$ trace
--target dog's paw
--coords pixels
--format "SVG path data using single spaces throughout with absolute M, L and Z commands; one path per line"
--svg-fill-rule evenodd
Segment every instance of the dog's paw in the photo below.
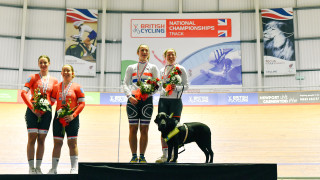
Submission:
M 177 161 L 170 160 L 169 163 L 177 163 Z

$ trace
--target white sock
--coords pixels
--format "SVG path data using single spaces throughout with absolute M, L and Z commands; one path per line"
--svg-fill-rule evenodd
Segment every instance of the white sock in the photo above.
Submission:
M 29 167 L 30 168 L 34 168 L 34 160 L 30 160 L 28 161 Z
M 55 169 L 56 170 L 59 162 L 59 158 L 57 158 L 53 157 L 52 160 L 52 169 Z
M 78 156 L 70 156 L 71 164 L 71 168 L 75 168 L 76 170 L 78 163 Z
M 163 154 L 165 157 L 168 157 L 168 148 L 162 148 Z
M 40 160 L 36 160 L 36 168 L 39 169 L 40 169 L 41 163 L 42 163 L 42 159 Z

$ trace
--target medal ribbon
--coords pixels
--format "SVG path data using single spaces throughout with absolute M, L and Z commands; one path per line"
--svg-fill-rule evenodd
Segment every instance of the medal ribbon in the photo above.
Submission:
M 44 81 L 40 72 L 39 74 L 41 81 L 44 95 L 45 93 L 46 95 L 46 91 L 48 87 L 50 77 L 49 73 L 47 76 L 45 80 Z
M 62 101 L 64 105 L 66 102 L 66 96 L 71 86 L 72 82 L 69 83 L 65 91 L 64 87 L 64 83 L 62 81 Z
M 175 65 L 176 64 L 172 65 L 171 69 L 169 71 L 166 71 L 167 67 L 171 65 L 166 65 L 164 70 L 164 74 L 163 83 L 166 83 L 166 81 L 171 72 L 175 66 Z M 165 73 L 167 72 L 167 74 Z
M 141 76 L 142 76 L 145 69 L 148 63 L 147 61 L 143 68 L 140 74 L 139 73 L 139 66 L 140 62 L 138 62 L 137 69 L 137 75 L 138 81 L 136 82 L 141 81 Z

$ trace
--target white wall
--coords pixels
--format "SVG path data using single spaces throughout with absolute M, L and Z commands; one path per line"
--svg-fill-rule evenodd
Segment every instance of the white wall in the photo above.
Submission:
M 97 77 L 78 77 L 74 80 L 83 85 L 86 91 L 99 91 L 98 87 L 105 87 L 102 91 L 109 91 L 118 92 L 120 88 L 122 13 L 165 12 L 178 13 L 179 9 L 179 0 L 107 0 L 106 27 L 105 33 L 107 42 L 104 49 L 105 55 L 103 60 L 105 72 L 100 72 L 101 58 L 100 60 L 101 44 L 101 37 L 102 0 L 28 0 L 25 47 L 23 57 L 23 81 L 28 74 L 37 72 L 37 58 L 43 54 L 47 54 L 51 59 L 51 63 L 50 70 L 60 78 L 59 72 L 63 64 L 64 54 L 64 40 L 65 8 L 78 8 L 99 9 L 98 32 Z M 286 76 L 262 77 L 261 81 L 263 86 L 278 86 L 282 88 L 266 88 L 263 90 L 294 90 L 300 88 L 287 88 L 291 86 L 308 86 L 302 89 L 316 89 L 309 86 L 318 86 L 320 74 L 320 53 L 319 49 L 320 41 L 320 23 L 319 19 L 320 11 L 320 0 L 260 0 L 260 8 L 270 8 L 291 7 L 295 8 L 294 13 L 295 28 L 297 69 L 302 71 L 297 72 L 297 76 L 304 76 L 305 80 L 296 80 L 296 76 Z M 228 11 L 241 13 L 241 36 L 243 83 L 243 87 L 249 87 L 243 91 L 254 91 L 253 87 L 257 86 L 256 38 L 254 4 L 256 0 L 182 0 L 182 9 L 183 13 L 197 12 L 209 12 Z M 0 0 L 0 51 L 2 58 L 0 58 L 0 84 L 12 83 L 14 86 L 1 86 L 0 88 L 16 88 L 15 85 L 23 82 L 17 82 L 18 76 L 22 22 L 22 10 L 23 0 Z M 103 83 L 99 85 L 102 76 L 104 79 Z

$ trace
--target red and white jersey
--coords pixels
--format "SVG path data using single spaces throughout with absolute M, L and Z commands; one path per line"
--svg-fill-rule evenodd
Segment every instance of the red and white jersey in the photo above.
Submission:
M 161 85 L 159 92 L 160 90 L 160 98 L 173 99 L 180 99 L 182 95 L 183 91 L 187 90 L 189 89 L 189 85 L 188 78 L 186 71 L 184 67 L 178 64 L 173 65 L 167 65 L 163 68 L 160 71 L 161 81 L 163 81 L 163 83 L 169 83 L 168 75 L 169 75 L 173 68 L 178 67 L 179 67 L 182 73 L 180 76 L 181 78 L 181 82 L 180 84 L 176 84 L 176 88 L 173 91 L 171 95 L 166 95 L 165 87 L 164 89 Z
M 39 88 L 41 92 L 42 94 L 46 88 L 47 101 L 48 100 L 51 105 L 51 98 L 50 100 L 52 90 L 54 85 L 58 84 L 58 80 L 54 77 L 48 75 L 49 78 L 42 78 L 42 81 L 39 74 L 33 74 L 28 77 L 27 81 L 22 89 L 23 90 L 21 94 L 21 96 L 24 101 L 28 106 L 31 110 L 33 107 L 33 106 L 31 102 L 33 99 L 35 89 Z M 30 100 L 27 96 L 26 94 L 30 91 L 28 90 L 31 90 L 31 93 L 32 97 L 30 102 Z M 50 82 L 47 82 L 48 81 Z
M 55 102 L 56 100 L 57 102 L 57 108 L 55 109 L 59 110 L 62 106 L 63 101 L 64 101 L 70 105 L 70 110 L 77 106 L 78 106 L 73 114 L 74 117 L 78 116 L 84 107 L 85 103 L 85 95 L 83 90 L 79 84 L 72 82 L 72 83 L 68 90 L 67 87 L 64 87 L 64 90 L 69 92 L 64 93 L 66 94 L 65 100 L 63 96 L 62 85 L 63 84 L 61 81 L 60 83 L 54 86 L 51 97 L 51 101 Z
M 144 81 L 148 79 L 149 77 L 154 78 L 159 78 L 159 72 L 158 67 L 150 63 L 145 63 L 137 62 L 139 63 L 130 65 L 127 67 L 123 83 L 123 88 L 125 93 L 127 97 L 130 97 L 131 95 L 132 90 L 134 90 L 138 89 L 137 83 L 139 80 L 143 82 Z M 132 85 L 131 88 L 128 86 Z

